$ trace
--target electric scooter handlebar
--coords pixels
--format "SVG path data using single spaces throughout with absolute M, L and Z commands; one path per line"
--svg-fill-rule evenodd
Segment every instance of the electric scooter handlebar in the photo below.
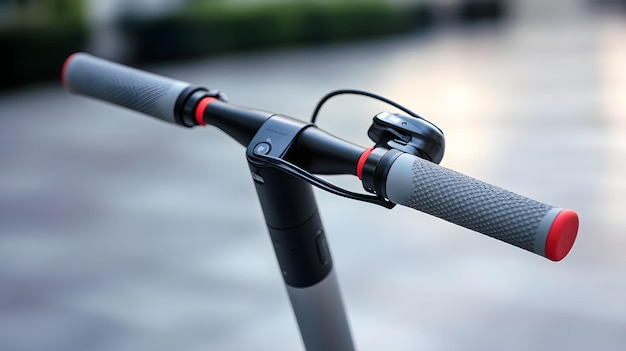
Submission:
M 578 227 L 578 217 L 574 211 L 551 206 L 522 196 L 443 167 L 431 162 L 409 154 L 402 154 L 391 164 L 384 183 L 387 198 L 394 203 L 410 207 L 445 220 L 535 253 L 557 262 L 564 258 L 570 250 L 575 240 Z
M 578 229 L 578 217 L 574 211 L 550 206 L 494 186 L 445 168 L 415 156 L 393 150 L 386 153 L 394 157 L 385 157 L 372 161 L 371 151 L 336 138 L 312 126 L 304 127 L 297 144 L 302 152 L 308 153 L 299 164 L 309 166 L 311 172 L 353 174 L 376 183 L 379 192 L 365 186 L 368 191 L 375 192 L 394 203 L 410 207 L 492 237 L 555 261 L 563 259 L 572 248 Z M 257 131 L 273 114 L 243 108 L 217 101 L 219 96 L 211 96 L 206 89 L 114 63 L 83 53 L 76 53 L 68 58 L 63 67 L 62 80 L 65 87 L 70 92 L 103 100 L 135 110 L 172 123 L 190 127 L 196 125 L 212 124 L 223 130 L 245 146 L 249 143 Z M 320 157 L 332 159 L 327 161 L 314 159 Z

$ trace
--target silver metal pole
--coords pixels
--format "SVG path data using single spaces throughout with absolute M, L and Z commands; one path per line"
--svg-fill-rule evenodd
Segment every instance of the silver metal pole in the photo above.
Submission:
M 323 350 L 328 351 L 350 351 L 355 350 L 337 279 L 333 269 L 322 281 L 310 287 L 298 288 L 287 285 L 287 289 L 299 326 L 302 338 L 307 351 Z

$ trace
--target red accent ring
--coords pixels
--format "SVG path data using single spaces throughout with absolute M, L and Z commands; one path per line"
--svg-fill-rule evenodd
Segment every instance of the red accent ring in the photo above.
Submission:
M 373 147 L 368 149 L 367 149 L 363 152 L 358 161 L 357 165 L 356 174 L 359 179 L 362 180 L 362 171 L 367 159 L 374 149 Z
M 63 85 L 66 90 L 70 90 L 69 89 L 66 83 L 66 72 L 70 62 L 78 53 L 73 53 L 75 54 L 71 54 L 65 61 L 62 67 L 61 78 L 62 85 Z
M 212 97 L 206 97 L 201 100 L 200 101 L 197 106 L 195 112 L 195 118 L 199 125 L 203 126 L 207 125 L 206 124 L 204 120 L 204 114 L 206 109 L 209 104 L 217 100 L 216 98 Z
M 556 216 L 549 230 L 546 241 L 545 256 L 549 259 L 555 261 L 560 261 L 568 254 L 572 247 L 576 238 L 579 225 L 578 216 L 574 210 L 565 209 Z

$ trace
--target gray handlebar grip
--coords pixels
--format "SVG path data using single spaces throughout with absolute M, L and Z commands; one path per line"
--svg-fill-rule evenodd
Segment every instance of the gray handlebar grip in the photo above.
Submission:
M 567 255 L 574 243 L 578 228 L 578 217 L 575 211 L 550 206 L 475 179 L 414 156 L 402 153 L 391 166 L 384 185 L 388 199 L 395 203 L 413 208 L 543 256 L 554 261 L 559 261 Z
M 75 53 L 66 60 L 63 68 L 62 77 L 63 85 L 70 92 L 103 100 L 138 111 L 169 122 L 179 124 L 175 117 L 175 107 L 178 99 L 185 89 L 189 88 L 190 84 L 160 76 L 150 73 L 111 62 L 85 53 Z

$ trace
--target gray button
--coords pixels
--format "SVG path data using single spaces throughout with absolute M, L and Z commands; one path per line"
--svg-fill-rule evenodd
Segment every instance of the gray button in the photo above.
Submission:
M 265 142 L 260 142 L 262 143 L 258 143 L 254 148 L 254 154 L 261 155 L 265 155 L 269 153 L 271 149 L 271 145 L 269 143 Z

